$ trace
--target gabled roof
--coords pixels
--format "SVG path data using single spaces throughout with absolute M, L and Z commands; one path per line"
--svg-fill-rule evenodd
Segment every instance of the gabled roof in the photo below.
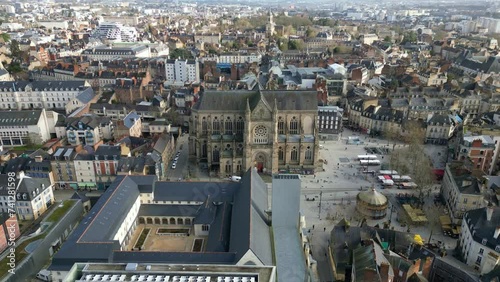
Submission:
M 42 114 L 42 110 L 26 110 L 24 111 L 0 111 L 0 124 L 3 126 L 22 126 L 37 125 L 39 121 Z
M 95 96 L 95 94 L 92 88 L 90 87 L 80 93 L 74 98 L 78 100 L 82 103 L 85 104 L 86 104 L 90 102 Z
M 482 244 L 483 239 L 486 240 L 486 246 L 494 250 L 498 246 L 500 246 L 500 236 L 494 237 L 495 232 L 500 226 L 500 207 L 488 207 L 484 208 L 478 209 L 468 211 L 464 217 L 464 220 L 467 224 L 474 240 L 479 243 Z M 491 219 L 488 221 L 487 214 L 488 209 L 492 209 Z
M 256 169 L 252 168 L 246 172 L 242 179 L 241 186 L 234 197 L 233 210 L 233 214 L 231 222 L 231 236 L 229 250 L 236 253 L 237 260 L 241 259 L 250 248 L 263 264 L 267 265 L 272 264 L 272 260 L 270 240 L 270 230 L 267 221 L 266 211 L 268 207 L 267 185 L 259 176 Z M 245 223 L 250 222 L 250 224 Z

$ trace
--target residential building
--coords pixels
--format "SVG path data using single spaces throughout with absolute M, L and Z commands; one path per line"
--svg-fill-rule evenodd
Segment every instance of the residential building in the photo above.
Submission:
M 118 163 L 120 159 L 121 155 L 121 151 L 120 146 L 110 145 L 100 145 L 97 149 L 94 154 L 94 163 L 93 161 L 96 177 L 97 190 L 106 190 L 116 178 L 117 172 Z
M 500 207 L 487 206 L 483 208 L 471 210 L 465 213 L 464 218 L 462 222 L 459 243 L 460 250 L 467 265 L 471 266 L 482 275 L 486 274 L 500 266 Z
M 80 117 L 71 117 L 60 123 L 59 124 L 60 126 L 62 122 L 65 127 L 65 131 L 59 129 L 58 132 L 64 132 L 64 136 L 66 136 L 69 144 L 74 145 L 88 145 L 93 146 L 104 140 L 112 140 L 115 126 L 109 117 L 103 117 L 92 114 L 87 114 Z
M 364 67 L 357 67 L 351 71 L 351 80 L 355 81 L 359 84 L 366 84 L 370 78 L 368 69 Z
M 0 209 L 6 212 L 8 212 L 7 208 L 14 209 L 18 219 L 21 220 L 35 220 L 47 210 L 54 202 L 53 186 L 50 183 L 49 179 L 35 178 L 28 177 L 21 173 L 15 180 L 14 190 L 11 190 L 9 184 L 10 180 L 8 175 L 2 174 L 0 177 Z M 16 191 L 13 196 L 10 191 Z M 12 202 L 16 206 L 12 207 Z
M 444 73 L 434 73 L 430 72 L 432 73 L 419 73 L 417 74 L 420 81 L 423 86 L 440 86 L 447 82 L 448 79 L 446 74 Z
M 219 44 L 221 40 L 221 34 L 219 33 L 199 33 L 194 35 L 194 41 L 197 42 L 201 42 L 211 44 Z
M 143 132 L 147 132 L 151 134 L 151 135 L 156 134 L 160 134 L 165 132 L 170 133 L 171 123 L 167 120 L 163 118 L 158 118 L 153 121 L 148 123 L 143 123 Z
M 272 246 L 270 235 L 270 222 L 266 212 L 269 206 L 267 185 L 260 177 L 255 169 L 250 169 L 242 178 L 241 183 L 228 182 L 206 183 L 201 186 L 199 182 L 167 182 L 157 181 L 155 176 L 118 176 L 64 243 L 53 258 L 49 269 L 54 280 L 61 279 L 68 274 L 74 263 L 81 261 L 99 263 L 105 262 L 122 263 L 151 263 L 153 259 L 166 264 L 183 262 L 198 267 L 205 264 L 237 265 L 268 266 L 273 265 Z M 164 228 L 172 228 L 183 230 L 175 236 L 177 242 L 188 238 L 204 240 L 202 246 L 189 244 L 188 249 L 180 252 L 170 248 L 159 250 L 149 245 L 147 241 L 171 243 L 172 236 L 156 235 Z M 137 246 L 137 237 L 146 229 L 152 231 L 144 242 Z M 200 189 L 205 189 L 206 185 L 224 193 L 200 193 Z
M 74 157 L 74 165 L 76 178 L 78 189 L 97 189 L 96 180 L 96 176 L 94 164 L 95 156 L 91 153 L 86 152 L 88 151 L 81 151 Z
M 70 114 L 74 112 L 75 110 L 88 106 L 89 103 L 94 99 L 95 95 L 95 94 L 92 88 L 87 88 L 79 94 L 70 100 L 65 106 L 66 114 Z
M 172 134 L 168 132 L 164 132 L 154 138 L 154 142 L 153 149 L 150 155 L 151 159 L 155 162 L 155 169 L 158 179 L 162 180 L 166 179 L 167 174 L 167 170 L 170 170 L 169 164 L 170 160 L 174 158 L 175 150 L 175 143 L 174 138 Z
M 376 106 L 370 105 L 362 112 L 360 117 L 359 126 L 362 132 L 366 132 L 368 134 L 376 135 L 380 135 L 389 132 L 400 132 L 404 118 L 404 113 L 398 110 L 393 109 L 385 107 L 378 105 Z
M 19 224 L 16 216 L 9 216 L 9 213 L 5 212 L 0 214 L 0 252 L 2 252 L 6 249 L 11 246 L 11 242 L 15 242 L 15 241 L 20 235 Z M 2 210 L 6 207 L 0 207 Z M 3 204 L 3 200 L 2 202 L 1 203 Z
M 451 221 L 455 224 L 461 224 L 463 216 L 467 211 L 484 207 L 486 203 L 484 197 L 481 184 L 477 178 L 473 176 L 469 170 L 465 168 L 463 162 L 455 161 L 447 164 L 440 192 L 446 204 L 446 206 L 450 214 Z
M 361 39 L 360 39 L 363 44 L 370 45 L 375 41 L 379 40 L 378 36 L 375 34 L 363 34 L 362 36 L 361 34 Z
M 433 114 L 428 117 L 426 124 L 427 124 L 426 131 L 426 137 L 425 142 L 435 144 L 447 144 L 449 139 L 451 138 L 454 132 L 455 128 L 455 121 L 449 115 L 445 115 Z
M 216 56 L 212 56 L 204 57 L 202 62 L 213 61 L 217 63 L 218 64 L 233 64 L 256 63 L 261 63 L 262 59 L 262 55 L 258 53 L 222 53 Z
M 198 59 L 191 60 L 173 59 L 168 59 L 165 64 L 166 78 L 167 83 L 172 83 L 176 82 L 180 83 L 193 82 L 198 82 L 200 79 L 200 71 Z
M 484 171 L 482 172 L 488 173 L 495 165 L 493 157 L 495 156 L 496 148 L 496 143 L 490 136 L 486 135 L 473 136 L 471 135 L 467 135 L 460 141 L 459 150 L 457 156 L 457 160 L 463 161 L 467 159 L 471 161 L 474 169 L 478 169 Z
M 213 174 L 223 177 L 234 175 L 240 175 L 251 167 L 257 167 L 259 172 L 270 173 L 275 173 L 282 170 L 301 173 L 314 172 L 318 163 L 318 132 L 316 128 L 318 112 L 317 103 L 317 93 L 313 91 L 243 91 L 206 92 L 193 108 L 190 120 L 189 152 L 196 160 L 197 165 L 208 167 Z
M 124 118 L 115 122 L 114 131 L 114 138 L 119 139 L 124 136 L 140 137 L 142 134 L 142 121 L 139 115 L 134 111 L 132 111 Z
M 75 148 L 71 147 L 60 147 L 51 155 L 51 165 L 54 176 L 55 188 L 58 189 L 69 189 L 71 188 L 76 189 L 78 188 L 75 168 L 74 163 L 74 159 L 76 155 Z
M 334 137 L 331 135 L 337 135 L 343 131 L 343 109 L 336 106 L 318 106 L 318 125 L 319 135 L 320 139 L 330 139 Z
M 82 92 L 91 87 L 86 81 L 71 81 L 22 81 L 10 82 L 0 81 L 0 109 L 16 110 L 31 109 L 50 109 L 65 110 L 66 104 L 70 103 L 74 97 L 78 96 Z
M 82 51 L 81 55 L 86 57 L 90 60 L 95 61 L 108 61 L 118 59 L 148 58 L 151 57 L 151 51 L 149 46 L 141 44 L 137 44 L 129 47 L 110 47 L 106 45 L 97 46 L 92 48 L 86 49 Z
M 49 122 L 46 111 L 43 109 L 39 110 L 11 111 L 0 111 L 0 145 L 7 146 L 21 146 L 29 144 L 35 144 L 40 145 L 51 138 Z

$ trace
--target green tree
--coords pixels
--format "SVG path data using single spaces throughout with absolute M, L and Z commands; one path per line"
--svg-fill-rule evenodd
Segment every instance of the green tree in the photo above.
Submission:
M 317 34 L 317 32 L 313 29 L 309 27 L 308 27 L 305 34 L 307 36 L 305 37 L 311 38 L 315 37 Z
M 10 41 L 10 35 L 7 33 L 3 33 L 1 35 L 0 33 L 0 37 L 4 40 L 2 41 L 6 42 Z
M 384 41 L 385 42 L 391 42 L 392 40 L 393 39 L 389 36 L 385 36 Z
M 21 55 L 21 51 L 20 49 L 19 42 L 16 40 L 12 40 L 10 43 L 10 47 L 11 57 L 13 58 L 20 59 Z
M 404 44 L 408 42 L 411 43 L 417 42 L 417 34 L 413 31 L 408 31 L 410 32 L 405 32 L 404 35 L 403 39 L 401 43 Z
M 288 50 L 288 40 L 287 40 L 283 38 L 279 38 L 277 41 L 277 45 L 280 50 L 283 51 L 284 51 Z
M 191 52 L 186 49 L 180 48 L 175 48 L 170 54 L 170 58 L 173 59 L 181 58 L 182 59 L 192 59 L 193 57 L 191 53 Z
M 304 48 L 304 43 L 300 40 L 290 40 L 288 43 L 288 49 L 291 50 L 303 50 Z

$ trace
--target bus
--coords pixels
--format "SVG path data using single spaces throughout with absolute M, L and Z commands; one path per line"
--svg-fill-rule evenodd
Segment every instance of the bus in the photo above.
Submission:
M 362 161 L 360 160 L 377 160 L 377 156 L 375 155 L 359 155 L 357 156 L 358 160 Z
M 377 166 L 381 164 L 382 163 L 378 160 L 360 160 L 360 165 L 365 166 Z

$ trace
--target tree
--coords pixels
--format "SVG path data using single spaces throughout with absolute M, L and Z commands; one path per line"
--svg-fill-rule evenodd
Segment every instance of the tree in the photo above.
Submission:
M 403 36 L 403 39 L 401 43 L 404 44 L 408 42 L 408 43 L 412 43 L 417 42 L 417 34 L 413 31 L 408 31 L 410 32 L 405 32 Z
M 173 59 L 181 58 L 182 59 L 192 59 L 193 57 L 191 53 L 191 52 L 186 49 L 179 48 L 175 48 L 170 54 L 170 58 Z
M 303 50 L 304 48 L 304 43 L 300 40 L 292 40 L 288 41 L 288 49 L 291 50 Z
M 313 28 L 308 27 L 305 34 L 307 36 L 305 37 L 311 38 L 316 37 L 317 33 L 316 30 L 312 29 Z
M 392 38 L 389 36 L 385 36 L 384 41 L 385 42 L 392 42 Z
M 19 42 L 17 40 L 13 40 L 10 42 L 10 46 L 11 58 L 16 59 L 20 59 L 21 55 L 21 51 L 19 46 Z
M 283 51 L 289 50 L 288 49 L 288 40 L 281 38 L 280 37 L 277 41 L 277 45 L 280 50 Z
M 10 41 L 10 35 L 7 33 L 3 33 L 1 35 L 0 33 L 0 37 L 4 40 L 2 41 L 6 42 Z

